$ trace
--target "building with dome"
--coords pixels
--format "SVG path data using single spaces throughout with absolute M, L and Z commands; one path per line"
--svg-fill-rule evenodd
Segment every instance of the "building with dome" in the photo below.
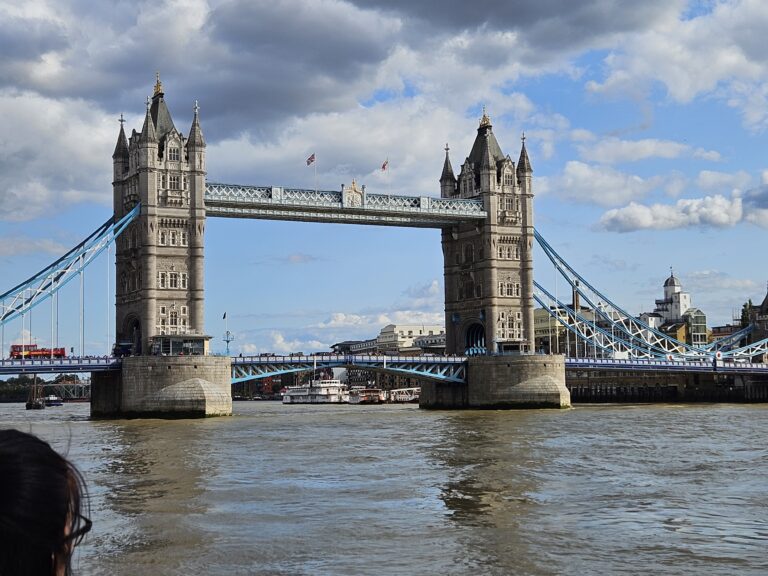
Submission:
M 691 295 L 683 290 L 681 282 L 670 268 L 670 275 L 663 284 L 663 298 L 655 300 L 655 307 L 653 312 L 640 314 L 640 320 L 653 328 L 657 329 L 674 338 L 694 346 L 703 346 L 707 344 L 707 338 L 706 315 L 699 309 L 692 306 Z

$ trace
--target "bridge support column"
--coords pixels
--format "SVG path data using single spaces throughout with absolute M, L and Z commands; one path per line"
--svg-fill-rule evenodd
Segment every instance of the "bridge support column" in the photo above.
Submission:
M 103 418 L 148 417 L 198 417 L 232 415 L 231 380 L 231 362 L 228 357 L 206 356 L 140 356 L 123 359 L 122 373 L 93 375 L 92 384 L 91 416 Z
M 468 358 L 467 385 L 468 407 L 473 408 L 491 408 L 495 409 L 514 408 L 566 408 L 571 406 L 570 393 L 565 385 L 565 370 L 564 355 L 521 355 L 519 356 L 478 356 Z

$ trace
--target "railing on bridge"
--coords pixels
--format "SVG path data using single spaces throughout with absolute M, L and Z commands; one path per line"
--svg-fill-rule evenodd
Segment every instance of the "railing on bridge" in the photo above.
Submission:
M 337 191 L 331 191 L 233 185 L 209 182 L 206 186 L 205 199 L 207 216 L 246 218 L 260 218 L 322 222 L 349 223 L 438 228 L 469 220 L 482 220 L 488 217 L 481 201 L 476 200 L 363 193 L 357 203 L 345 203 L 344 193 Z
M 122 367 L 122 359 L 110 356 L 86 356 L 55 359 L 43 358 L 27 359 L 0 359 L 0 375 L 31 374 L 53 374 L 83 372 L 98 372 L 118 370 Z
M 284 374 L 308 371 L 316 369 L 350 367 L 364 368 L 376 371 L 386 371 L 410 376 L 447 382 L 462 383 L 466 382 L 466 357 L 456 356 L 408 356 L 320 354 L 309 356 L 256 356 L 232 358 L 233 384 L 240 382 Z

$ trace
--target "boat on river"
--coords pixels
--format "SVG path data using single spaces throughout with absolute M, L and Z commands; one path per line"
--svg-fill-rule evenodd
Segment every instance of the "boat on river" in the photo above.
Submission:
M 45 407 L 63 406 L 63 402 L 61 398 L 55 395 L 49 395 L 44 398 Z
M 311 380 L 308 385 L 294 386 L 288 387 L 283 393 L 282 400 L 283 404 L 339 404 L 349 402 L 349 395 L 347 385 L 336 379 L 327 379 L 325 380 Z
M 379 388 L 375 388 L 353 387 L 349 392 L 349 404 L 377 404 L 383 402 L 385 398 L 385 394 L 383 390 Z

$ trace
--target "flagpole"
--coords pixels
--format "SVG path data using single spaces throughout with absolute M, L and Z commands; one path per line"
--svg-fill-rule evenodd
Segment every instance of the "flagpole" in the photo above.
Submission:
M 316 194 L 318 190 L 317 169 L 317 161 L 315 156 L 315 161 L 313 162 L 314 166 L 315 189 Z

